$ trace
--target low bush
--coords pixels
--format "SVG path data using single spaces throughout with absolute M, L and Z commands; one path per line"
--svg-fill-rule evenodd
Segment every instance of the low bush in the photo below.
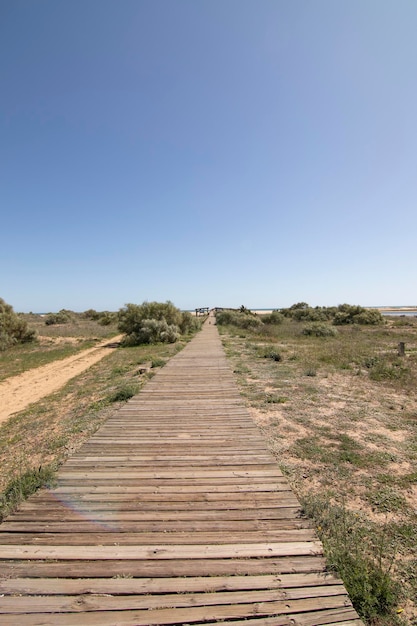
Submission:
M 88 309 L 82 313 L 82 317 L 86 319 L 90 319 L 96 321 L 100 318 L 101 314 L 101 313 L 93 309 Z
M 283 314 L 276 310 L 269 314 L 263 315 L 262 318 L 263 323 L 267 324 L 278 325 L 282 324 L 285 318 Z
M 306 302 L 301 302 L 295 304 L 288 308 L 281 309 L 280 313 L 284 316 L 300 322 L 323 322 L 332 320 L 335 325 L 355 324 L 368 325 L 380 325 L 384 323 L 384 318 L 378 310 L 374 309 L 367 309 L 358 305 L 343 304 L 336 307 L 310 307 Z
M 184 311 L 182 314 L 182 318 L 179 327 L 182 334 L 191 333 L 201 329 L 201 324 L 202 324 L 201 320 L 194 316 L 188 311 Z
M 99 312 L 93 309 L 88 309 L 82 313 L 80 317 L 86 319 L 96 321 L 103 326 L 107 326 L 118 321 L 118 317 L 117 313 L 106 311 Z
M 71 322 L 72 318 L 71 312 L 67 310 L 63 309 L 56 313 L 50 313 L 45 319 L 45 325 L 65 324 Z
M 339 306 L 334 316 L 333 323 L 336 325 L 357 324 L 366 325 L 380 325 L 384 323 L 383 315 L 377 310 L 366 309 L 358 305 L 352 305 L 344 304 Z
M 216 312 L 216 322 L 220 325 L 232 325 L 244 329 L 260 329 L 263 325 L 262 320 L 256 315 L 247 310 L 243 311 L 236 311 L 228 309 Z
M 117 314 L 106 311 L 101 313 L 100 312 L 98 319 L 98 323 L 102 326 L 108 326 L 113 323 L 117 323 Z
M 27 322 L 14 312 L 13 307 L 0 298 L 0 351 L 5 350 L 18 343 L 26 343 L 34 341 L 36 338 L 36 331 L 29 329 Z
M 286 309 L 281 309 L 281 314 L 286 317 L 299 321 L 309 321 L 314 322 L 331 320 L 335 312 L 335 307 L 311 307 L 305 302 L 299 302 Z
M 169 301 L 165 303 L 151 302 L 145 302 L 141 305 L 128 304 L 118 312 L 118 318 L 119 322 L 118 327 L 120 331 L 125 333 L 124 345 L 154 344 L 159 342 L 168 343 L 174 343 L 180 338 L 181 333 L 186 334 L 194 332 L 200 328 L 200 320 L 195 320 L 189 312 L 182 312 Z
M 126 345 L 155 344 L 160 342 L 173 343 L 178 339 L 180 335 L 179 328 L 174 325 L 168 325 L 165 320 L 144 319 L 136 331 L 131 333 L 125 338 L 124 343 Z
M 338 333 L 337 329 L 327 324 L 321 323 L 312 323 L 304 328 L 302 332 L 305 336 L 328 337 L 335 337 Z

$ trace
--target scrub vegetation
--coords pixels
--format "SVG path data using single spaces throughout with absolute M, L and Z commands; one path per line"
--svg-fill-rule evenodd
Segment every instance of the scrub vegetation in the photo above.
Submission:
M 0 298 L 0 351 L 3 351 L 17 344 L 23 344 L 32 342 L 35 340 L 36 334 L 34 330 L 29 328 L 27 322 L 14 312 L 13 307 Z
M 330 568 L 339 572 L 362 619 L 369 625 L 387 626 L 417 624 L 417 508 L 417 393 L 417 317 L 385 318 L 361 307 L 346 305 L 334 308 L 310 307 L 304 303 L 263 316 L 222 311 L 216 316 L 224 344 L 251 414 L 264 433 L 277 460 L 302 504 L 306 515 L 312 519 L 324 546 Z M 399 356 L 399 342 L 405 343 L 405 356 Z M 248 325 L 241 322 L 241 314 L 251 319 Z
M 169 343 L 174 343 L 179 339 L 181 335 L 186 335 L 194 332 L 200 328 L 201 321 L 194 317 L 188 312 L 181 311 L 169 301 L 165 303 L 151 302 L 145 302 L 141 305 L 128 304 L 118 312 L 118 329 L 125 334 L 124 345 L 152 344 L 160 342 Z

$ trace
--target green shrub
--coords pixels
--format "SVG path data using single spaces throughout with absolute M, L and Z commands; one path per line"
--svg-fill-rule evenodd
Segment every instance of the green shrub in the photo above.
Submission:
M 336 325 L 358 324 L 367 325 L 380 325 L 384 323 L 383 317 L 379 311 L 366 309 L 358 305 L 352 305 L 344 304 L 339 306 L 334 316 L 333 323 Z
M 326 321 L 333 318 L 335 311 L 335 307 L 311 307 L 305 302 L 299 302 L 286 309 L 281 309 L 281 314 L 297 321 Z
M 216 322 L 220 325 L 227 325 L 227 324 L 235 326 L 239 328 L 248 329 L 260 329 L 263 325 L 262 320 L 255 314 L 247 310 L 243 311 L 236 311 L 228 309 L 216 312 Z
M 18 343 L 25 343 L 34 341 L 36 338 L 36 332 L 28 328 L 27 322 L 14 312 L 13 307 L 0 298 L 0 351 L 4 350 Z
M 303 328 L 303 334 L 308 336 L 325 337 L 332 337 L 337 335 L 338 333 L 337 329 L 327 324 L 321 323 L 313 323 Z
M 165 303 L 151 302 L 144 302 L 142 305 L 128 304 L 118 312 L 118 316 L 119 322 L 118 327 L 120 331 L 126 334 L 124 341 L 124 345 L 134 345 L 163 342 L 170 343 L 176 342 L 180 338 L 182 328 L 184 332 L 189 332 L 196 329 L 199 325 L 191 319 L 193 317 L 188 313 L 183 313 L 169 301 Z
M 354 319 L 356 324 L 369 325 L 380 325 L 384 324 L 384 320 L 382 314 L 377 310 L 364 310 L 364 311 L 356 315 Z
M 125 338 L 124 343 L 126 345 L 153 344 L 161 342 L 168 343 L 174 343 L 178 339 L 180 335 L 178 326 L 173 325 L 168 325 L 165 320 L 144 319 L 136 331 L 131 333 Z
M 267 314 L 262 316 L 262 321 L 266 324 L 278 325 L 282 324 L 285 318 L 283 314 L 276 310 L 271 313 L 272 314 Z
M 65 324 L 70 322 L 72 318 L 71 312 L 67 310 L 63 309 L 56 313 L 50 313 L 45 319 L 45 325 Z
M 180 310 L 174 306 L 173 302 L 167 301 L 166 303 L 152 302 L 145 302 L 139 305 L 129 303 L 119 311 L 119 327 L 121 331 L 128 334 L 138 326 L 144 319 L 164 320 L 169 324 L 173 324 L 179 327 L 182 321 L 182 314 Z
M 262 327 L 263 323 L 260 318 L 252 316 L 241 314 L 239 312 L 239 317 L 237 321 L 237 325 L 241 328 L 246 329 L 258 329 Z
M 99 324 L 103 326 L 107 326 L 111 324 L 116 322 L 118 318 L 116 313 L 112 313 L 107 311 L 100 313 L 98 319 Z
M 90 319 L 95 321 L 99 319 L 101 315 L 102 314 L 93 309 L 89 309 L 85 311 L 84 311 L 82 315 L 85 319 Z
M 224 325 L 233 324 L 233 323 L 235 312 L 231 310 L 225 309 L 226 310 L 217 311 L 216 314 L 216 321 L 218 325 Z
M 329 318 L 324 309 L 318 307 L 316 308 L 310 308 L 305 309 L 299 309 L 294 311 L 291 317 L 297 321 L 309 321 L 314 322 L 325 321 Z
M 288 308 L 281 309 L 280 312 L 284 316 L 300 322 L 306 321 L 309 322 L 323 322 L 332 320 L 335 325 L 355 324 L 370 325 L 379 325 L 384 323 L 384 318 L 378 310 L 370 309 L 366 309 L 358 305 L 343 304 L 336 307 L 310 307 L 306 302 L 301 302 L 295 304 Z
M 182 334 L 191 333 L 201 329 L 201 324 L 202 324 L 201 320 L 194 316 L 188 311 L 184 311 L 182 314 L 182 319 L 179 325 L 180 330 Z

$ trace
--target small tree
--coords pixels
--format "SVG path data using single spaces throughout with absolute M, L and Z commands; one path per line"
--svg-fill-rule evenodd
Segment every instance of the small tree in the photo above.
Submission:
M 13 307 L 0 298 L 0 350 L 4 350 L 18 343 L 24 343 L 34 341 L 36 337 L 36 332 L 28 328 L 27 322 L 14 312 Z

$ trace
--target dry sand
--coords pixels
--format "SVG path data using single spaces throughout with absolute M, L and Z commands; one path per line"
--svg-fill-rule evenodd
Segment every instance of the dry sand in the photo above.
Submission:
M 58 390 L 72 378 L 82 373 L 109 353 L 109 348 L 115 343 L 120 341 L 123 335 L 119 335 L 110 339 L 107 339 L 96 346 L 83 351 L 77 354 L 22 373 L 16 376 L 7 379 L 0 384 L 0 424 L 9 418 L 12 414 L 23 410 L 33 403 Z

